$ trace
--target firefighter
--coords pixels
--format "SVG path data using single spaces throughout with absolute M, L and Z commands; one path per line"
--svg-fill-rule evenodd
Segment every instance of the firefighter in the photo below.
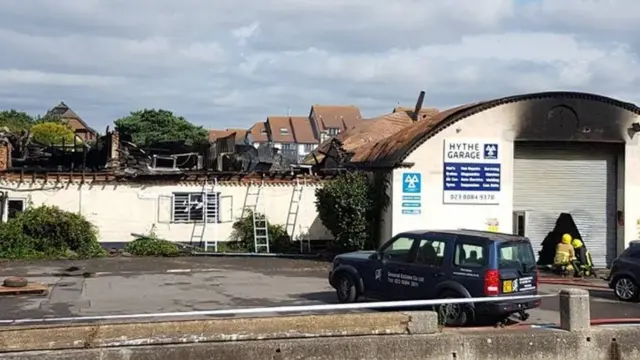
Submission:
M 572 236 L 566 233 L 562 235 L 561 241 L 556 247 L 556 251 L 554 259 L 554 267 L 559 270 L 563 272 L 573 271 L 574 269 L 573 262 L 576 260 L 574 248 L 572 245 Z
M 591 257 L 590 253 L 586 248 L 583 243 L 580 239 L 572 239 L 572 246 L 574 247 L 577 259 L 578 266 L 575 270 L 575 276 L 591 276 L 593 266 Z

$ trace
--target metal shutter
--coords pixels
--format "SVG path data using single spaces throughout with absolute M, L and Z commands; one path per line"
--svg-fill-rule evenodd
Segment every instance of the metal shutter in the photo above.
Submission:
M 603 267 L 611 263 L 616 254 L 616 169 L 617 159 L 616 152 L 606 144 L 516 143 L 514 165 L 514 211 L 525 211 L 525 235 L 530 238 L 537 254 L 545 237 L 553 228 L 558 215 L 562 212 L 570 213 L 592 255 L 594 266 Z

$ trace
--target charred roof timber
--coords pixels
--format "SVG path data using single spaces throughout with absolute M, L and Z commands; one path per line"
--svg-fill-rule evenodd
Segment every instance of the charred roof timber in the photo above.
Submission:
M 57 178 L 62 174 L 82 175 L 82 182 L 94 175 L 130 179 L 152 178 L 181 179 L 203 176 L 209 177 L 230 176 L 240 179 L 245 176 L 289 177 L 302 175 L 307 177 L 311 172 L 308 166 L 295 166 L 294 162 L 282 155 L 278 149 L 267 143 L 257 147 L 247 144 L 245 137 L 240 137 L 234 132 L 203 144 L 187 145 L 182 141 L 160 142 L 144 148 L 137 146 L 127 138 L 122 138 L 118 132 L 107 130 L 105 135 L 96 139 L 95 143 L 88 143 L 76 138 L 73 144 L 61 144 L 48 146 L 35 142 L 29 132 L 14 133 L 5 128 L 0 130 L 0 170 L 5 177 L 9 174 L 18 174 L 21 181 L 31 173 L 34 177 Z
M 376 147 L 379 142 L 396 134 L 402 130 L 416 123 L 427 122 L 438 114 L 438 110 L 431 108 L 423 108 L 426 91 L 421 91 L 414 107 L 410 108 L 396 107 L 392 113 L 363 121 L 352 128 L 324 142 L 304 159 L 303 164 L 313 165 L 315 170 L 323 169 L 347 168 L 351 169 L 356 168 L 364 170 L 371 168 L 380 168 L 352 161 L 363 153 L 374 153 L 378 151 Z

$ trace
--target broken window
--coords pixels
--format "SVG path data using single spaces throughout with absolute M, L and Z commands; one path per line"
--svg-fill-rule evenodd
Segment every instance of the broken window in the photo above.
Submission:
M 7 219 L 11 219 L 17 217 L 17 215 L 25 210 L 26 204 L 24 199 L 11 199 L 11 198 L 7 200 Z
M 220 222 L 219 206 L 220 200 L 220 192 L 215 193 L 210 193 L 206 194 L 206 199 L 204 193 L 173 193 L 173 209 L 172 218 L 174 223 L 183 223 L 204 222 L 206 218 L 206 223 L 216 223 Z

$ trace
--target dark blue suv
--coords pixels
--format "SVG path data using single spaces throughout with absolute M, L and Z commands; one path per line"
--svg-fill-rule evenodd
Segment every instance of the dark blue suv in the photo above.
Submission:
M 537 267 L 531 243 L 526 237 L 499 233 L 470 230 L 434 231 L 428 230 L 399 233 L 376 251 L 364 251 L 342 254 L 335 257 L 329 276 L 329 282 L 336 289 L 339 303 L 355 302 L 360 296 L 382 300 L 409 300 L 446 298 L 497 297 L 524 295 L 537 295 L 538 281 Z M 444 324 L 454 326 L 460 326 L 473 322 L 480 316 L 503 322 L 512 314 L 518 314 L 523 321 L 529 317 L 525 311 L 540 306 L 540 299 L 518 301 L 508 300 L 486 303 L 468 304 L 463 306 L 453 305 L 441 305 L 436 307 Z

